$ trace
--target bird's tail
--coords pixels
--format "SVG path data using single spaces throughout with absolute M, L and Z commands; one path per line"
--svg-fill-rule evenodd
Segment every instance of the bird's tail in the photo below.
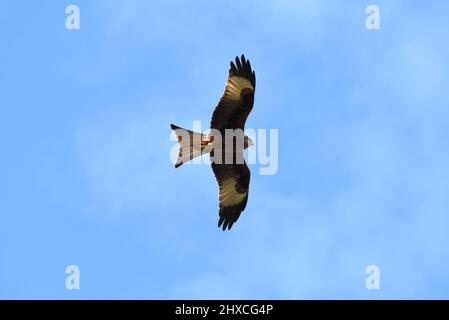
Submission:
M 210 144 L 209 136 L 179 127 L 171 123 L 171 128 L 175 133 L 177 137 L 179 145 L 179 150 L 175 166 L 177 168 L 183 164 L 203 154 L 209 153 L 210 149 L 206 147 Z

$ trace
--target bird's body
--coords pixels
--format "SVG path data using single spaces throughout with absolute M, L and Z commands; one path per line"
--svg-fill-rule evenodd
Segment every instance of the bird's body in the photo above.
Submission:
M 231 229 L 232 225 L 235 223 L 246 206 L 248 198 L 250 177 L 250 171 L 243 158 L 243 150 L 253 144 L 252 140 L 243 133 L 246 120 L 253 107 L 255 88 L 255 74 L 251 67 L 250 62 L 242 55 L 241 60 L 237 57 L 231 64 L 228 78 L 224 93 L 213 113 L 211 121 L 211 134 L 205 134 L 197 133 L 171 124 L 171 128 L 176 132 L 180 146 L 177 162 L 174 167 L 179 167 L 184 163 L 200 155 L 210 153 L 212 168 L 219 186 L 219 227 Z

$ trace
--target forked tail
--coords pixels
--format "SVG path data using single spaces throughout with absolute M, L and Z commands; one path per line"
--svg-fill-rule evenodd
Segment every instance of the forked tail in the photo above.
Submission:
M 179 145 L 179 150 L 175 166 L 177 168 L 183 164 L 203 154 L 211 152 L 205 148 L 209 145 L 209 136 L 179 127 L 171 123 L 171 128 L 175 133 L 177 137 Z

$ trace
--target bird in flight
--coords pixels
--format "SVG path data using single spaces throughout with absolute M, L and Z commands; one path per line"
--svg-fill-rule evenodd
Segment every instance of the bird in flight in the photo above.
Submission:
M 250 171 L 243 157 L 243 150 L 254 144 L 252 140 L 243 133 L 246 120 L 253 107 L 256 81 L 255 73 L 252 69 L 250 62 L 242 55 L 240 59 L 236 56 L 235 63 L 231 61 L 228 77 L 224 92 L 213 113 L 210 125 L 211 133 L 203 134 L 191 131 L 172 124 L 171 128 L 176 134 L 179 145 L 179 153 L 175 164 L 176 168 L 198 156 L 210 153 L 212 169 L 219 187 L 219 217 L 218 226 L 224 230 L 231 229 L 247 205 L 250 179 Z M 227 133 L 232 131 L 232 135 Z

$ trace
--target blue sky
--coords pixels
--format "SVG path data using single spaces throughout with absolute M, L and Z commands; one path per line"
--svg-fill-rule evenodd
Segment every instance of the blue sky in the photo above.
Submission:
M 449 232 L 449 84 L 448 3 L 444 1 L 352 1 L 334 0 L 228 1 L 224 4 L 210 1 L 78 1 L 73 2 L 57 1 L 10 1 L 2 5 L 0 16 L 1 51 L 0 94 L 0 298 L 138 298 L 236 298 L 312 299 L 449 298 Z M 218 210 L 217 185 L 208 166 L 187 166 L 174 170 L 169 158 L 171 122 L 190 128 L 193 119 L 209 123 L 210 115 L 223 91 L 229 61 L 242 52 L 249 58 L 258 76 L 255 106 L 246 125 L 252 128 L 279 128 L 279 172 L 274 176 L 261 176 L 253 164 L 248 207 L 230 233 L 216 228 Z M 380 6 L 381 30 L 372 31 L 365 29 L 365 7 L 371 3 Z M 81 14 L 81 30 L 65 29 L 66 5 L 78 4 Z M 380 290 L 365 289 L 365 266 L 375 264 L 381 271 Z M 65 266 L 73 264 L 80 266 L 80 290 L 65 289 Z

